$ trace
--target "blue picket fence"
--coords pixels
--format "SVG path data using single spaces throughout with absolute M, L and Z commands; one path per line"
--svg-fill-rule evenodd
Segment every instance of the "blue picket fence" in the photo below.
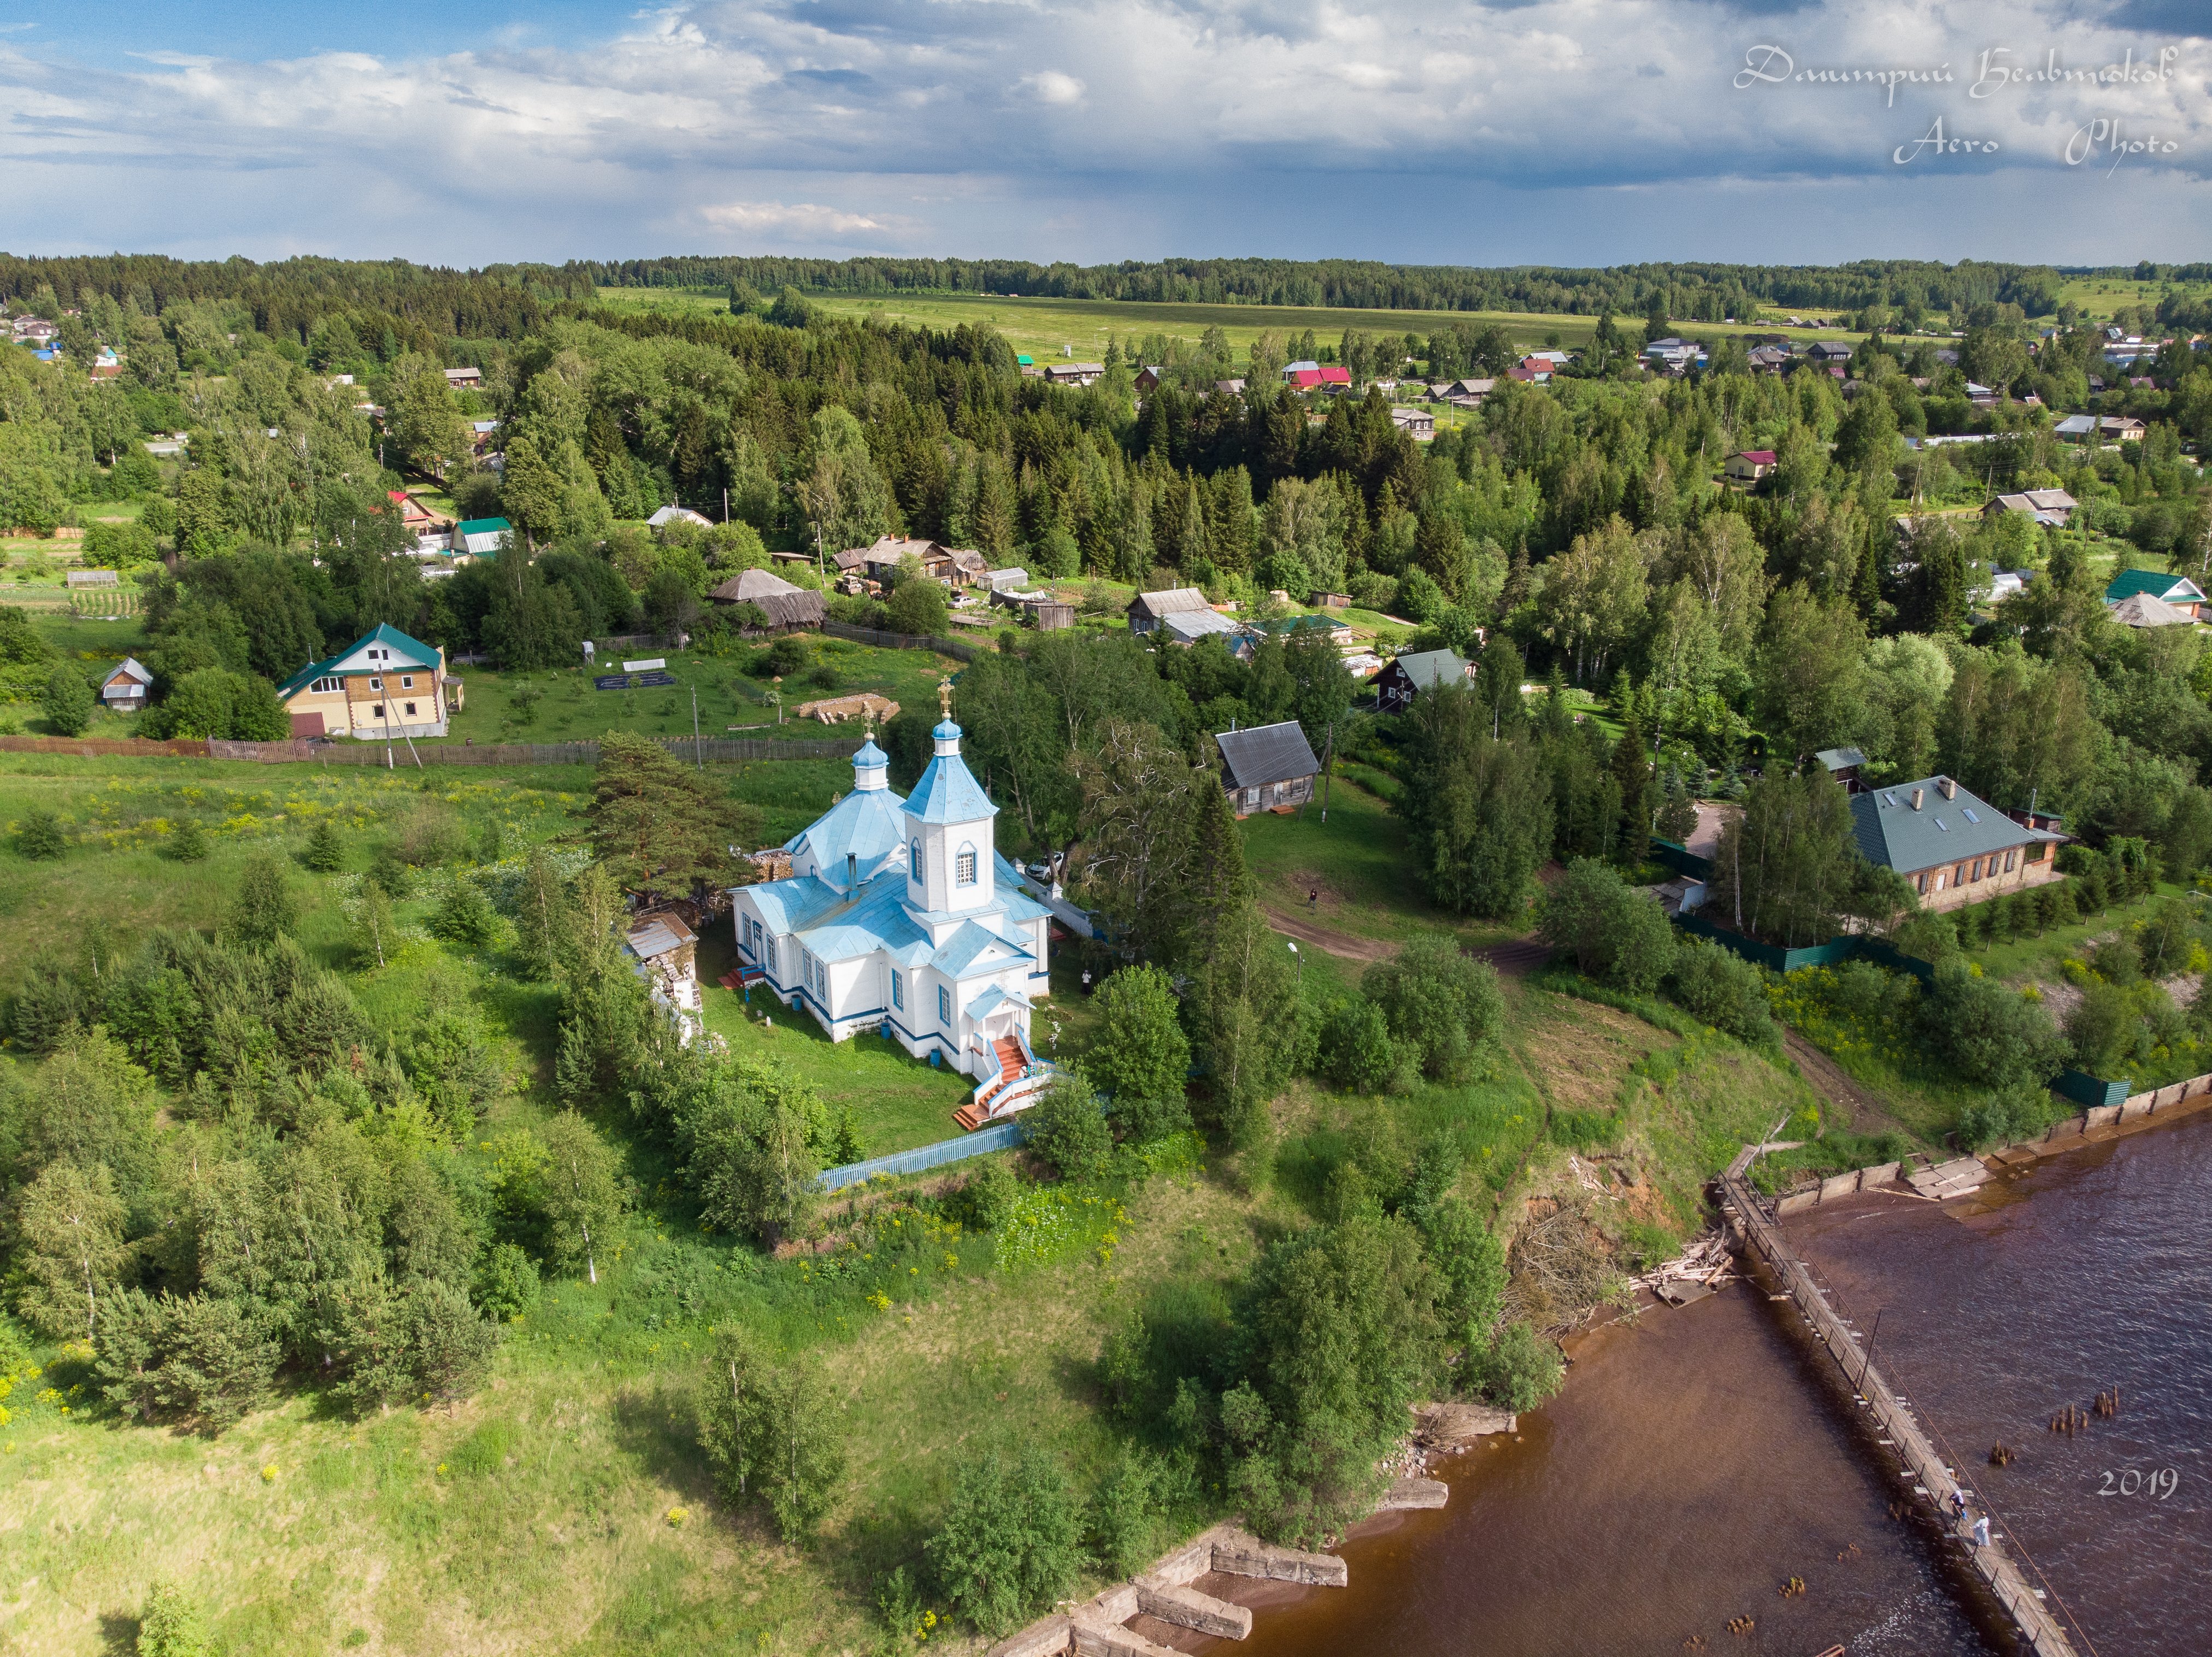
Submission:
M 898 1175 L 915 1173 L 1020 1145 L 1027 1136 L 1026 1126 L 1018 1117 L 956 1138 L 823 1171 L 817 1178 L 816 1185 L 826 1193 L 861 1183 L 878 1175 Z

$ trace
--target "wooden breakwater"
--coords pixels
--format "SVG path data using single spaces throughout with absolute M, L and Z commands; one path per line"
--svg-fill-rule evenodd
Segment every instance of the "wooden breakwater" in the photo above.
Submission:
M 1878 1442 L 1895 1450 L 1916 1496 L 1926 1498 L 1966 1550 L 1968 1563 L 2014 1622 L 2022 1648 L 2039 1657 L 2075 1657 L 2075 1648 L 2036 1590 L 2023 1577 L 2000 1538 L 1977 1547 L 1971 1538 L 1978 1509 L 1926 1433 L 1893 1388 L 1789 1243 L 1746 1177 L 1759 1148 L 1747 1145 L 1720 1178 L 1723 1216 L 1738 1242 L 1764 1259 L 1837 1365 L 1859 1406 L 1871 1416 Z M 1966 1496 L 1963 1513 L 1956 1499 Z

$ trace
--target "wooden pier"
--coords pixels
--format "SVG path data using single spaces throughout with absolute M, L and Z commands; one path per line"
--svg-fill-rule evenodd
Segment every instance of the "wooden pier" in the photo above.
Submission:
M 1759 1148 L 1747 1145 L 1720 1178 L 1723 1216 L 1737 1240 L 1766 1262 L 1839 1368 L 1861 1407 L 1870 1412 L 1880 1438 L 1894 1447 L 1916 1495 L 1929 1500 L 1965 1549 L 1972 1570 L 1984 1581 L 2016 1625 L 2025 1650 L 2041 1657 L 2075 1657 L 2075 1649 L 2038 1592 L 2030 1587 L 1999 1539 L 1976 1547 L 1971 1538 L 1975 1516 L 1989 1516 L 1968 1498 L 1966 1513 L 1960 1514 L 1955 1499 L 1962 1488 L 1926 1433 L 1888 1384 L 1785 1239 L 1745 1176 Z

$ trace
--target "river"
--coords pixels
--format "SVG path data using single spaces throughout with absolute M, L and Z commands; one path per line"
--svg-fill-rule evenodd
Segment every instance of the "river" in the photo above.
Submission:
M 1151 1636 L 1192 1653 L 1241 1651 L 1249 1657 L 1607 1657 L 1698 1650 L 1808 1657 L 1840 1643 L 1852 1657 L 1982 1657 L 2002 1648 L 1962 1606 L 1952 1564 L 1919 1525 L 1891 1517 L 1899 1480 L 1872 1455 L 1836 1404 L 1826 1358 L 1759 1283 L 1738 1283 L 1686 1308 L 1656 1307 L 1576 1339 L 1566 1387 L 1510 1441 L 1490 1440 L 1434 1470 L 1452 1489 L 1446 1509 L 1379 1517 L 1345 1540 L 1348 1589 L 1304 1589 L 1209 1575 L 1199 1587 L 1256 1608 L 1252 1639 L 1241 1644 L 1144 1624 Z M 2203 1657 L 2212 1644 L 2212 1118 L 2198 1117 L 2003 1175 L 1964 1212 L 1874 1197 L 1816 1210 L 1790 1234 L 1866 1330 L 1883 1307 L 1878 1358 L 1996 1508 L 2000 1531 L 2040 1567 L 2104 1657 Z M 2051 1414 L 2117 1383 L 2120 1413 L 2068 1437 L 2045 1431 Z M 2006 1470 L 1983 1465 L 1998 1438 L 2021 1453 Z M 1795 1575 L 1806 1592 L 1785 1599 L 1779 1585 Z M 1738 1636 L 1726 1624 L 1747 1615 L 1755 1627 Z

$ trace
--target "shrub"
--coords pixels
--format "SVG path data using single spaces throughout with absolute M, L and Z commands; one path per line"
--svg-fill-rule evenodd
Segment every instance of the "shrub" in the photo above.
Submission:
M 746 672 L 758 678 L 787 677 L 798 672 L 807 661 L 807 647 L 795 637 L 785 634 L 753 655 L 746 667 Z
M 1526 1322 L 1515 1322 L 1498 1330 L 1484 1349 L 1470 1351 L 1462 1365 L 1467 1386 L 1503 1409 L 1520 1413 L 1536 1408 L 1559 1391 L 1565 1368 L 1557 1347 L 1537 1335 Z
M 414 873 L 392 844 L 386 843 L 379 846 L 373 856 L 366 878 L 368 885 L 393 900 L 405 899 L 412 891 Z
M 1065 1472 L 1049 1452 L 1032 1443 L 1010 1459 L 993 1450 L 960 1466 L 945 1519 L 925 1548 L 947 1598 L 987 1636 L 1003 1635 L 1061 1599 L 1076 1579 L 1082 1563 L 1077 1504 Z
M 2100 1077 L 2112 1078 L 2126 1066 L 2140 1021 L 2127 991 L 2114 983 L 2091 981 L 2083 986 L 2081 996 L 2068 1014 L 2064 1027 L 2075 1068 Z
M 444 941 L 466 948 L 483 949 L 496 934 L 499 918 L 489 901 L 472 882 L 457 879 L 429 922 L 430 931 Z
M 55 813 L 41 807 L 28 810 L 15 829 L 15 845 L 19 854 L 27 859 L 46 861 L 62 858 L 67 849 L 66 837 Z
M 1108 1570 L 1127 1577 L 1145 1569 L 1157 1553 L 1164 1470 L 1141 1451 L 1126 1447 L 1091 1503 L 1087 1526 L 1094 1556 Z
M 1079 1071 L 1072 1070 L 1054 1080 L 1042 1099 L 1024 1114 L 1028 1128 L 1027 1146 L 1066 1179 L 1081 1181 L 1096 1178 L 1103 1172 L 1112 1150 L 1112 1134 L 1091 1083 Z
M 1339 1087 L 1363 1093 L 1400 1089 L 1411 1084 L 1414 1064 L 1407 1062 L 1391 1036 L 1389 1024 L 1381 1007 L 1364 996 L 1339 1002 L 1328 1013 L 1322 1026 L 1319 1049 L 1322 1072 Z
M 947 607 L 944 590 L 936 581 L 923 576 L 903 580 L 887 601 L 888 618 L 892 631 L 913 637 L 935 637 L 943 633 L 947 624 Z
M 1576 858 L 1538 903 L 1536 929 L 1547 943 L 1574 956 L 1579 970 L 1587 976 L 1641 993 L 1655 988 L 1672 964 L 1675 950 L 1673 929 L 1655 899 L 1626 884 L 1617 870 L 1592 858 Z
M 2186 970 L 2191 952 L 2197 941 L 2196 925 L 2186 902 L 2171 898 L 2158 905 L 2142 929 L 2136 941 L 2143 971 L 2153 978 L 2165 978 Z
M 1669 977 L 1673 997 L 1695 1017 L 1749 1044 L 1760 1045 L 1771 1039 L 1772 1029 L 1761 974 L 1753 965 L 1718 945 L 1702 939 L 1685 939 L 1680 946 Z
M 2067 1051 L 2057 1031 L 2043 1008 L 1996 982 L 1956 968 L 1942 971 L 1923 998 L 1922 1026 L 1927 1043 L 1969 1083 L 2000 1091 L 2046 1084 L 2061 1067 Z
M 178 821 L 165 848 L 167 855 L 173 861 L 189 863 L 204 860 L 209 854 L 209 842 L 204 827 L 197 818 L 185 817 Z
M 70 666 L 56 667 L 48 679 L 42 700 L 43 710 L 55 733 L 70 738 L 81 734 L 90 722 L 94 708 L 94 696 L 83 674 Z
M 535 1307 L 542 1285 L 536 1264 L 525 1249 L 507 1241 L 495 1245 L 484 1254 L 477 1273 L 474 1296 L 477 1306 L 489 1317 L 503 1320 L 524 1315 Z
M 181 1585 L 166 1579 L 153 1585 L 140 1619 L 135 1648 L 137 1657 L 216 1657 L 217 1648 L 209 1636 L 196 1605 Z
M 1447 935 L 1426 934 L 1411 938 L 1395 958 L 1371 965 L 1363 977 L 1363 988 L 1383 1014 L 1391 1036 L 1429 1077 L 1442 1081 L 1462 1081 L 1487 1069 L 1504 1020 L 1504 1004 L 1493 968 L 1462 953 L 1455 940 Z
M 1006 1161 L 994 1157 L 981 1161 L 951 1198 L 948 1206 L 961 1222 L 976 1229 L 994 1229 L 1005 1221 L 1021 1193 L 1021 1182 Z

